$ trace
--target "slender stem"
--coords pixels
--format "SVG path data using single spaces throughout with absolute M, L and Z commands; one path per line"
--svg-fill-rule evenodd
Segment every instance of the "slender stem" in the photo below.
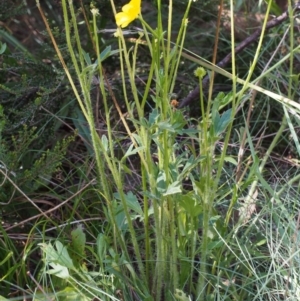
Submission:
M 281 122 L 280 128 L 278 130 L 272 142 L 264 155 L 260 165 L 258 171 L 260 174 L 262 172 L 264 168 L 266 163 L 270 156 L 274 148 L 277 144 L 283 133 L 287 125 L 286 117 L 284 116 Z M 253 202 L 254 193 L 255 193 L 258 182 L 258 178 L 252 183 L 246 198 L 245 199 L 244 204 L 245 202 L 245 207 Z M 241 223 L 244 217 L 242 214 L 240 218 Z
M 278 143 L 279 139 L 280 141 L 281 136 L 287 125 L 287 120 L 285 114 L 282 119 L 280 127 L 275 136 L 272 142 L 264 155 L 263 159 L 261 161 L 258 172 L 261 174 L 274 148 Z M 289 1 L 289 5 L 290 29 L 290 49 L 294 50 L 294 27 L 293 25 L 294 21 L 291 3 L 290 0 Z M 258 180 L 255 180 L 252 184 L 250 188 L 247 196 L 245 200 L 245 206 L 252 203 L 254 194 L 255 193 L 258 182 Z M 290 75 L 289 80 L 288 97 L 291 97 L 292 91 L 292 78 Z M 288 58 L 290 58 L 290 74 L 292 74 L 293 66 L 293 55 L 292 55 Z M 242 216 L 241 215 L 240 220 L 244 217 Z M 269 7 L 270 6 L 270 2 L 268 6 Z

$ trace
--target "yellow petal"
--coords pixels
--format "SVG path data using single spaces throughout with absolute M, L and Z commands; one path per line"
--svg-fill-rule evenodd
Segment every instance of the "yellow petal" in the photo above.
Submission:
M 121 12 L 117 14 L 116 15 L 115 17 L 117 26 L 119 26 L 123 28 L 127 26 L 128 26 L 128 24 L 132 21 L 127 13 Z
M 125 27 L 135 19 L 137 18 L 140 13 L 141 7 L 141 0 L 131 0 L 130 2 L 122 7 L 122 12 L 116 14 L 115 19 L 116 19 L 116 23 L 117 25 L 122 27 L 123 28 Z
M 134 7 L 131 2 L 127 4 L 122 7 L 122 11 L 125 13 L 130 13 L 130 11 L 134 9 Z

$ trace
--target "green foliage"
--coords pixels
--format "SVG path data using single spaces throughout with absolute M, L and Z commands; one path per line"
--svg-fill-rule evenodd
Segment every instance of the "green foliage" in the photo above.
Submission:
M 78 226 L 78 227 L 71 232 L 71 243 L 69 249 L 70 254 L 73 259 L 74 265 L 77 267 L 83 267 L 83 260 L 87 259 L 86 258 L 86 254 L 85 250 L 86 246 L 86 236 L 83 230 L 82 224 Z
M 64 86 L 64 79 L 61 73 L 61 68 L 57 64 L 57 59 L 53 58 L 48 64 L 43 58 L 47 57 L 53 57 L 54 51 L 46 42 L 36 56 L 29 52 L 21 43 L 17 41 L 7 31 L 0 34 L 8 43 L 5 48 L 3 43 L 0 59 L 0 106 L 1 110 L 0 139 L 0 156 L 2 171 L 0 176 L 3 183 L 0 195 L 1 201 L 13 204 L 17 207 L 17 202 L 11 202 L 13 198 L 18 198 L 22 194 L 29 195 L 35 192 L 44 185 L 48 185 L 53 173 L 57 171 L 64 159 L 68 145 L 75 138 L 57 139 L 58 132 L 62 121 L 56 118 L 56 114 L 66 114 L 62 117 L 67 119 L 71 98 L 68 92 L 68 87 Z M 25 12 L 24 1 L 16 2 L 11 10 L 1 10 L 0 20 L 4 21 L 14 15 Z M 12 1 L 1 1 L 1 5 L 12 7 Z M 62 40 L 62 34 L 57 31 L 56 36 Z M 24 14 L 23 19 L 28 17 Z
M 4 21 L 12 17 L 14 17 L 18 15 L 23 14 L 25 10 L 24 1 L 20 0 L 2 0 L 0 3 L 0 21 Z
M 148 25 L 143 19 L 137 20 L 144 32 L 132 43 L 122 31 L 113 45 L 119 43 L 119 50 L 106 45 L 103 37 L 97 34 L 100 18 L 94 10 L 87 27 L 95 45 L 95 54 L 89 47 L 80 25 L 80 3 L 63 0 L 64 32 L 68 38 L 66 43 L 58 27 L 52 29 L 44 36 L 53 36 L 66 64 L 63 72 L 49 44 L 43 48 L 51 57 L 51 66 L 42 64 L 25 52 L 17 54 L 8 46 L 3 48 L 1 77 L 0 124 L 0 157 L 1 208 L 5 220 L 1 225 L 0 256 L 0 292 L 7 297 L 11 292 L 10 284 L 18 284 L 17 294 L 36 300 L 54 299 L 63 300 L 181 300 L 236 300 L 241 301 L 299 299 L 298 221 L 299 173 L 296 167 L 283 174 L 274 147 L 282 144 L 283 133 L 287 132 L 296 152 L 300 150 L 297 132 L 299 123 L 300 107 L 293 99 L 292 86 L 297 83 L 294 75 L 289 77 L 289 83 L 279 81 L 278 77 L 265 71 L 251 82 L 207 63 L 204 59 L 193 58 L 188 66 L 183 64 L 182 55 L 187 26 L 187 11 L 181 23 L 182 14 L 175 15 L 182 25 L 173 44 L 173 13 L 168 15 L 167 26 L 162 22 L 162 10 L 171 8 L 164 3 L 161 11 L 155 11 L 155 26 Z M 199 80 L 206 74 L 219 73 L 231 80 L 234 87 L 233 92 L 207 96 L 202 89 L 196 106 L 200 115 L 192 119 L 189 111 L 176 109 L 173 99 L 177 88 L 176 79 L 182 75 L 192 78 L 197 64 L 207 68 L 196 74 Z M 113 54 L 120 59 L 120 75 L 123 91 L 118 93 L 111 81 L 104 81 L 105 61 Z M 20 202 L 21 197 L 34 199 L 33 194 L 45 201 L 44 214 L 35 215 L 32 205 L 19 225 L 11 225 L 24 211 Z M 73 123 L 83 141 L 73 143 L 74 136 L 58 140 L 61 128 L 55 114 L 75 119 Z M 143 62 L 138 55 L 140 51 L 151 57 L 143 87 L 137 85 L 138 67 Z M 252 76 L 259 57 L 251 55 L 249 72 Z M 275 93 L 273 87 L 288 86 L 288 101 L 280 90 Z M 56 172 L 65 177 L 63 185 L 57 184 L 52 175 Z M 74 97 L 80 106 L 72 105 L 72 115 L 65 105 Z M 90 93 L 95 77 L 100 79 L 96 94 Z M 284 117 L 281 123 L 270 119 L 270 105 L 276 117 Z M 193 2 L 180 0 L 173 4 L 182 11 L 182 6 Z M 213 2 L 198 2 L 194 8 L 201 12 L 201 5 L 210 6 Z M 12 230 L 16 231 L 21 242 L 17 249 Z M 29 232 L 23 243 L 19 231 Z M 274 125 L 275 130 L 269 134 L 269 122 Z M 55 196 L 55 203 L 48 202 L 49 195 Z M 266 53 L 259 43 L 257 53 Z M 120 120 L 122 132 L 115 131 Z M 72 88 L 65 82 L 65 71 Z M 17 84 L 13 79 L 16 73 L 20 80 Z M 259 87 L 258 81 L 271 85 Z M 77 144 L 83 145 L 82 149 L 72 147 Z M 116 100 L 112 109 L 110 99 Z M 44 71 L 39 75 L 38 68 Z
M 13 183 L 18 186 L 19 190 L 26 194 L 32 193 L 38 190 L 42 186 L 47 184 L 53 173 L 57 171 L 65 157 L 66 152 L 69 145 L 74 139 L 74 136 L 71 136 L 55 143 L 54 148 L 43 151 L 33 149 L 33 142 L 39 138 L 36 132 L 36 128 L 29 129 L 25 126 L 18 133 L 18 134 L 12 137 L 11 141 L 1 141 L 0 153 L 2 160 L 2 165 L 3 171 L 0 177 L 2 183 L 1 196 L 1 200 L 8 203 L 11 199 L 11 195 L 13 195 L 15 190 Z M 18 204 L 14 202 L 12 205 L 17 207 Z M 20 194 L 16 193 L 15 198 Z
M 252 236 L 243 235 L 245 225 L 250 221 L 252 214 L 244 215 L 250 205 L 248 201 L 254 198 L 252 191 L 256 185 L 255 177 L 260 177 L 260 169 L 265 161 L 259 161 L 251 141 L 248 142 L 252 152 L 250 166 L 245 168 L 242 177 L 235 176 L 233 170 L 241 164 L 230 150 L 229 143 L 236 143 L 232 131 L 238 108 L 249 98 L 245 92 L 249 87 L 258 89 L 246 81 L 238 79 L 244 86 L 240 93 L 219 94 L 216 99 L 210 99 L 204 104 L 203 90 L 200 96 L 201 116 L 192 129 L 192 121 L 180 110 L 176 110 L 170 103 L 178 70 L 186 27 L 180 29 L 177 41 L 171 51 L 168 33 L 164 36 L 163 24 L 159 21 L 154 31 L 141 19 L 152 60 L 145 90 L 141 92 L 135 83 L 138 42 L 134 45 L 133 50 L 128 50 L 125 39 L 119 30 L 120 63 L 124 90 L 124 102 L 132 127 L 120 116 L 130 140 L 130 145 L 125 148 L 123 157 L 116 160 L 110 115 L 104 84 L 100 83 L 100 89 L 104 104 L 103 114 L 107 125 L 107 134 L 98 137 L 94 124 L 94 118 L 89 91 L 92 61 L 85 54 L 81 46 L 79 33 L 75 31 L 77 51 L 73 47 L 70 39 L 68 43 L 68 49 L 74 66 L 78 66 L 76 70 L 76 78 L 80 81 L 83 92 L 83 98 L 76 96 L 82 111 L 81 119 L 86 118 L 90 128 L 86 131 L 81 128 L 81 132 L 93 147 L 96 163 L 96 171 L 99 181 L 97 189 L 103 200 L 99 205 L 105 216 L 104 234 L 98 232 L 95 249 L 90 250 L 100 271 L 90 275 L 93 283 L 98 276 L 104 282 L 106 270 L 115 277 L 114 283 L 106 282 L 106 290 L 111 292 L 111 287 L 121 290 L 124 300 L 134 299 L 128 292 L 128 286 L 139 299 L 146 300 L 186 300 L 191 297 L 201 300 L 214 300 L 218 298 L 242 300 L 253 300 L 253 284 L 259 283 L 264 276 L 264 269 L 255 268 L 268 262 L 266 235 L 250 224 L 245 230 Z M 137 187 L 126 189 L 123 174 L 128 171 L 127 162 L 137 154 L 141 163 L 136 170 L 141 179 Z M 55 266 L 54 272 L 60 277 L 70 278 L 69 270 L 74 270 L 74 265 L 65 263 L 63 268 Z M 68 13 L 75 19 L 74 8 L 63 1 L 67 36 L 71 35 L 68 25 Z M 85 253 L 82 247 L 86 240 L 80 228 L 75 236 L 82 238 L 77 253 L 84 257 Z M 145 110 L 152 81 L 155 87 L 149 112 Z M 125 72 L 128 76 L 132 92 L 129 97 L 126 89 Z M 66 247 L 60 244 L 56 246 L 67 258 Z M 99 78 L 103 72 L 102 62 L 98 61 Z M 217 68 L 206 63 L 205 67 L 217 72 Z M 222 72 L 235 82 L 235 77 Z M 173 25 L 169 17 L 168 30 Z M 95 293 L 93 286 L 87 294 Z M 78 92 L 73 85 L 73 91 L 77 96 Z M 236 219 L 235 214 L 239 209 L 240 213 Z M 100 48 L 96 56 L 100 57 Z M 239 201 L 244 198 L 244 205 Z M 93 20 L 95 26 L 96 13 Z

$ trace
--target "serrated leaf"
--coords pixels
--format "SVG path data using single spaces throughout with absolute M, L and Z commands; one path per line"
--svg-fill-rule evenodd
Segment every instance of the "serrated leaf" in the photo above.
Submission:
M 144 149 L 144 147 L 143 146 L 139 147 L 135 147 L 132 143 L 127 150 L 125 154 L 122 159 L 122 161 L 128 157 L 132 155 L 134 155 L 140 151 Z
M 70 256 L 69 255 L 67 248 L 59 241 L 56 241 L 55 244 L 57 251 L 58 258 L 57 262 L 62 265 L 68 268 L 74 268 L 73 262 Z
M 125 199 L 128 207 L 135 212 L 142 216 L 143 215 L 143 211 L 139 202 L 136 196 L 130 191 L 125 195 Z
M 171 183 L 168 187 L 165 193 L 163 193 L 164 196 L 171 195 L 179 193 L 181 193 L 181 191 L 182 191 L 180 186 L 181 186 L 180 182 L 178 181 L 174 181 L 176 182 Z
M 180 206 L 189 216 L 194 217 L 195 217 L 201 214 L 203 210 L 203 206 L 201 204 L 197 204 L 197 202 L 195 198 L 190 195 L 184 195 L 180 197 L 179 204 Z
M 74 269 L 74 265 L 71 258 L 70 257 L 66 248 L 61 242 L 57 241 L 55 242 L 56 250 L 54 248 L 50 243 L 48 244 L 43 243 L 39 244 L 39 245 L 46 256 L 46 261 L 49 263 L 54 263 L 59 264 L 68 268 Z
M 231 113 L 232 109 L 228 109 L 230 110 L 225 111 L 221 116 L 217 113 L 213 122 L 214 122 L 214 132 L 216 136 L 220 135 L 223 131 L 224 132 L 231 120 Z
M 77 228 L 71 232 L 71 237 L 72 241 L 71 242 L 72 252 L 79 256 L 81 258 L 85 257 L 85 250 L 86 240 L 86 236 L 83 230 L 83 227 L 80 223 Z
M 50 275 L 53 275 L 58 277 L 62 279 L 66 279 L 69 278 L 70 275 L 69 274 L 68 268 L 59 264 L 53 262 L 48 264 L 53 268 L 49 270 L 46 272 Z
M 111 47 L 110 45 L 106 47 L 100 54 L 100 62 L 102 62 L 107 58 L 110 56 L 111 56 L 120 52 L 119 50 L 113 50 L 112 52 Z M 98 58 L 94 63 L 94 65 L 98 65 Z
M 153 109 L 151 113 L 149 115 L 149 124 L 151 125 L 155 124 L 159 116 L 160 116 L 157 109 Z
M 171 124 L 168 119 L 167 121 L 163 121 L 158 123 L 158 128 L 161 130 L 166 130 L 171 133 L 174 133 L 176 131 L 177 125 L 178 124 Z

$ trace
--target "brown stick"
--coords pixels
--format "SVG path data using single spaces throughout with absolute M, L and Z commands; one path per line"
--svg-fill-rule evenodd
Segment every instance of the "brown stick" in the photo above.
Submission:
M 262 31 L 262 27 L 258 29 L 253 33 L 253 34 L 248 37 L 238 45 L 235 49 L 235 54 L 239 53 L 249 45 L 257 40 L 260 35 Z M 180 101 L 178 108 L 182 108 L 189 105 L 191 102 L 199 98 L 200 89 L 198 84 L 198 86 L 196 86 L 194 90 L 187 95 L 184 99 Z M 267 21 L 266 30 L 268 30 L 280 24 L 287 19 L 289 15 L 288 11 L 284 12 L 284 13 L 268 22 Z M 232 57 L 232 53 L 230 53 L 225 57 L 218 63 L 217 64 L 218 67 L 223 68 L 230 62 Z M 203 78 L 202 84 L 203 88 L 207 87 L 209 83 L 209 77 L 207 74 L 207 76 Z M 298 2 L 294 7 L 294 11 L 299 11 L 300 9 L 300 2 Z

